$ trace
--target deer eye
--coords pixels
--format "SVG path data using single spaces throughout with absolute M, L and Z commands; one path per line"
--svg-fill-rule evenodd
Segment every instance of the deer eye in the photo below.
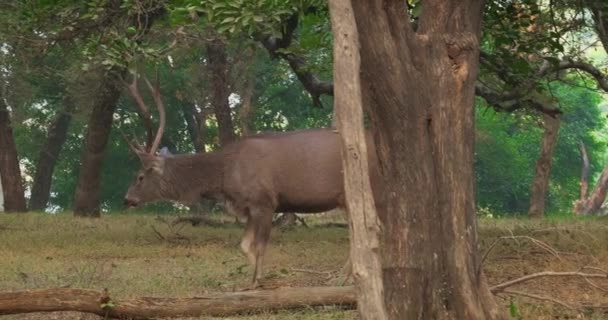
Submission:
M 145 176 L 141 175 L 139 177 L 138 175 L 138 180 L 139 182 L 143 181 L 144 177 Z

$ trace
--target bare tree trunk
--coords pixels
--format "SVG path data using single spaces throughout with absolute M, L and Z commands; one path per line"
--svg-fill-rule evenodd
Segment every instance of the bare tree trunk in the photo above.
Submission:
M 608 6 L 605 2 L 601 1 L 593 0 L 585 0 L 584 2 L 588 9 L 591 11 L 597 35 L 605 50 L 608 52 Z
M 579 200 L 575 201 L 574 206 L 574 210 L 575 214 L 580 215 L 595 214 L 599 213 L 608 193 L 608 166 L 602 172 L 596 186 L 592 192 L 589 197 L 583 200 Z
M 239 111 L 240 124 L 243 136 L 250 136 L 252 133 L 252 121 L 251 117 L 255 109 L 253 102 L 254 86 L 255 82 L 251 75 L 244 85 L 244 87 L 241 96 L 242 101 L 241 103 L 241 107 Z
M 182 108 L 183 115 L 187 125 L 187 130 L 196 152 L 205 152 L 205 148 L 204 139 L 203 135 L 201 131 L 201 126 L 196 115 L 197 111 L 194 103 L 185 103 Z
M 586 149 L 584 144 L 581 140 L 579 143 L 579 148 L 581 153 L 582 161 L 581 178 L 580 187 L 581 185 L 580 192 L 580 196 L 579 200 L 583 201 L 587 198 L 589 183 L 590 163 Z
M 330 0 L 329 4 L 334 42 L 334 97 L 335 119 L 341 138 L 346 204 L 350 219 L 350 258 L 352 262 L 353 275 L 356 281 L 358 308 L 362 319 L 379 320 L 388 319 L 384 300 L 383 277 L 380 253 L 380 226 L 371 186 L 368 159 L 368 151 L 364 126 L 360 75 L 360 62 L 358 33 L 352 6 L 350 0 Z
M 85 143 L 82 154 L 78 183 L 75 191 L 73 208 L 75 216 L 83 216 L 100 217 L 99 197 L 101 182 L 101 173 L 105 150 L 111 130 L 113 119 L 113 115 L 117 105 L 121 90 L 119 88 L 120 82 L 112 76 L 106 76 L 102 81 L 93 99 L 92 111 L 89 119 Z
M 34 177 L 29 207 L 30 210 L 44 210 L 49 200 L 53 174 L 55 166 L 62 148 L 67 138 L 68 130 L 72 119 L 73 103 L 69 97 L 64 97 L 63 101 L 64 105 L 63 110 L 55 117 L 48 130 L 48 137 L 39 154 L 36 166 L 36 172 Z
M 2 184 L 1 180 L 2 180 L 0 177 L 0 212 L 4 212 L 4 195 L 2 189 Z
M 221 146 L 223 146 L 235 140 L 235 133 L 228 99 L 230 94 L 229 82 L 227 78 L 228 74 L 228 67 L 226 49 L 225 43 L 220 38 L 214 38 L 207 43 L 207 54 L 209 61 L 209 70 L 211 74 L 211 80 L 213 88 L 212 93 L 212 103 L 217 120 L 219 129 L 219 138 Z
M 26 204 L 24 194 L 24 190 L 17 152 L 14 140 L 10 117 L 10 113 L 6 104 L 3 94 L 0 94 L 0 177 L 2 184 L 2 189 L 4 200 L 4 210 L 7 212 L 26 212 Z
M 254 291 L 205 295 L 193 298 L 145 298 L 117 301 L 112 300 L 108 293 L 93 290 L 65 288 L 55 289 L 42 289 L 0 293 L 0 315 L 17 314 L 36 312 L 69 311 L 85 312 L 99 315 L 108 318 L 128 319 L 174 318 L 209 316 L 218 317 L 273 310 L 328 305 L 339 305 L 343 307 L 353 307 L 355 303 L 354 287 L 305 287 L 303 288 L 284 288 L 272 290 Z M 103 304 L 112 304 L 107 307 Z
M 474 193 L 474 88 L 479 66 L 479 41 L 484 0 L 424 0 L 416 29 L 410 23 L 405 2 L 396 0 L 352 1 L 360 42 L 363 103 L 370 118 L 387 195 L 375 201 L 387 206 L 378 212 L 385 232 L 382 238 L 384 296 L 389 319 L 455 319 L 482 320 L 505 319 L 506 314 L 499 310 L 481 269 L 477 243 L 477 230 Z
M 576 215 L 596 214 L 599 213 L 608 193 L 608 166 L 604 168 L 598 181 L 596 186 L 588 197 L 588 181 L 590 168 L 590 164 L 586 148 L 583 142 L 579 142 L 579 147 L 581 152 L 582 162 L 581 181 L 580 200 L 575 201 L 573 210 Z
M 545 208 L 545 203 L 548 191 L 553 152 L 555 145 L 557 141 L 560 124 L 560 120 L 558 114 L 554 117 L 543 113 L 544 129 L 540 152 L 540 154 L 536 164 L 535 177 L 532 185 L 530 205 L 528 214 L 530 218 L 541 218 L 544 216 Z

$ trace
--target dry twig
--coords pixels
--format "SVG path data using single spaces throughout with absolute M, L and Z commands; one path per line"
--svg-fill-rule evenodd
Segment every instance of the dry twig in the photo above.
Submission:
M 478 275 L 481 272 L 483 264 L 491 252 L 499 242 L 507 240 L 516 240 L 523 239 L 531 241 L 535 245 L 546 251 L 557 258 L 561 260 L 561 257 L 559 256 L 559 252 L 548 244 L 544 242 L 529 236 L 520 236 L 512 235 L 510 236 L 502 236 L 498 238 L 491 244 L 482 257 L 479 263 L 477 270 Z
M 504 292 L 506 288 L 529 281 L 535 279 L 545 277 L 572 277 L 595 278 L 601 278 L 608 279 L 608 274 L 593 274 L 578 272 L 563 272 L 543 271 L 518 278 L 493 286 L 490 289 L 491 292 L 495 294 L 497 293 Z

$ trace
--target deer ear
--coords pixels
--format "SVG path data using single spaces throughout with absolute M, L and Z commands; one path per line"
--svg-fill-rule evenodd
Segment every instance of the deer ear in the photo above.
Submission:
M 164 147 L 160 149 L 159 154 L 162 157 L 170 157 L 174 155 L 169 151 L 169 149 L 167 147 Z

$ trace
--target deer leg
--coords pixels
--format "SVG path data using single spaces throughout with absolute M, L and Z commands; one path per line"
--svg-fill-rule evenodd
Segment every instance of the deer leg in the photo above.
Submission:
M 247 215 L 247 221 L 245 233 L 240 244 L 241 249 L 247 257 L 251 265 L 256 266 L 256 257 L 253 246 L 254 241 L 255 237 L 255 227 L 254 220 L 251 215 Z
M 274 213 L 269 210 L 261 210 L 256 213 L 255 218 L 254 241 L 252 245 L 255 256 L 255 265 L 253 279 L 253 286 L 257 287 L 259 285 L 259 281 L 262 277 L 263 273 L 263 264 L 265 251 L 269 240 L 272 226 L 272 220 Z

